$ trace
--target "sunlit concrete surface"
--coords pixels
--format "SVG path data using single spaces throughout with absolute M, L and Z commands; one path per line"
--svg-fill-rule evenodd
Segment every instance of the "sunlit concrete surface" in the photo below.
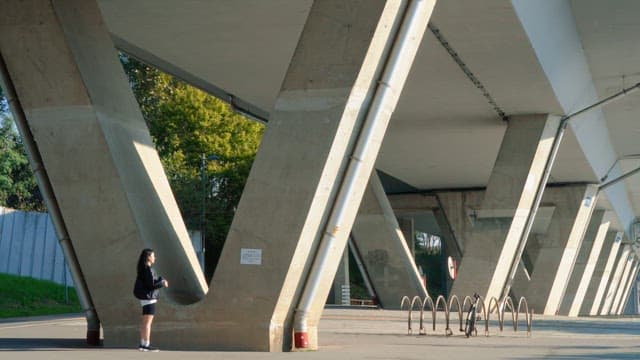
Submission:
M 2 79 L 49 206 L 55 217 L 79 289 L 87 283 L 85 308 L 99 314 L 106 345 L 126 347 L 137 331 L 137 316 L 129 289 L 134 275 L 127 266 L 142 246 L 155 248 L 167 260 L 158 262 L 158 271 L 174 282 L 166 296 L 180 305 L 165 303 L 164 315 L 154 323 L 157 342 L 180 349 L 244 349 L 289 351 L 293 326 L 300 330 L 307 312 L 311 347 L 316 348 L 317 323 L 372 166 L 404 188 L 389 192 L 437 193 L 438 201 L 484 190 L 484 197 L 455 201 L 455 215 L 439 216 L 458 262 L 451 291 L 462 296 L 477 292 L 499 298 L 508 291 L 528 235 L 544 186 L 591 186 L 594 190 L 576 201 L 575 212 L 561 219 L 557 209 L 547 227 L 572 230 L 550 234 L 549 256 L 539 256 L 525 276 L 540 290 L 526 295 L 535 311 L 556 314 L 566 295 L 567 280 L 583 277 L 574 267 L 591 210 L 612 212 L 611 230 L 626 233 L 624 249 L 640 256 L 640 241 L 633 230 L 640 207 L 640 177 L 628 178 L 596 194 L 594 188 L 638 167 L 638 93 L 594 109 L 594 102 L 639 88 L 638 59 L 639 1 L 446 0 L 415 17 L 409 9 L 435 1 L 249 0 L 135 0 L 0 0 L 0 64 Z M 210 287 L 206 285 L 152 140 L 119 63 L 116 48 L 228 101 L 234 109 L 269 121 Z M 636 261 L 625 251 L 607 289 L 603 285 L 604 313 L 616 313 L 623 304 Z M 559 146 L 563 127 L 551 126 L 534 138 L 527 131 L 511 136 L 518 119 L 575 114 Z M 395 36 L 396 25 L 413 23 L 402 19 L 430 20 L 429 30 Z M 407 80 L 386 81 L 392 67 L 409 71 Z M 409 49 L 411 55 L 387 56 L 387 49 Z M 265 254 L 257 261 L 244 261 L 247 253 Z M 1 240 L 0 253 L 11 247 L 13 243 Z M 426 212 L 446 211 L 440 204 Z M 379 119 L 371 129 L 366 119 Z M 512 150 L 526 150 L 523 158 Z
M 542 317 L 534 318 L 532 336 L 527 336 L 524 324 L 520 324 L 518 333 L 513 331 L 509 315 L 504 331 L 500 334 L 497 322 L 490 323 L 490 337 L 481 335 L 466 339 L 453 323 L 454 335 L 449 337 L 444 336 L 444 313 L 439 314 L 436 332 L 432 331 L 429 324 L 427 335 L 407 335 L 407 311 L 332 309 L 326 309 L 320 324 L 320 350 L 311 352 L 274 353 L 256 352 L 208 352 L 163 350 L 155 354 L 140 353 L 135 347 L 138 339 L 131 339 L 131 348 L 89 348 L 84 345 L 83 339 L 86 328 L 84 319 L 76 316 L 61 316 L 18 321 L 0 321 L 0 358 L 5 359 L 136 359 L 152 357 L 156 359 L 200 359 L 205 358 L 226 359 L 443 359 L 640 359 L 640 319 L 627 318 L 617 319 L 595 318 Z M 417 333 L 419 315 L 414 313 L 414 333 Z

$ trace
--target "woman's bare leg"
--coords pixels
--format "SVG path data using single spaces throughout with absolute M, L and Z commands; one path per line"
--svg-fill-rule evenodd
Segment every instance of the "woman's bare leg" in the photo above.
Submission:
M 140 329 L 140 339 L 147 342 L 147 344 L 151 342 L 150 341 L 151 326 L 154 316 L 155 315 L 142 315 L 142 317 Z

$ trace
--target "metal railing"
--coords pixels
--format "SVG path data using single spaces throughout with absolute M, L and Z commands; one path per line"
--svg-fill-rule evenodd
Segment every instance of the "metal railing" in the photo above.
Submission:
M 450 325 L 452 309 L 458 312 L 459 331 L 464 332 L 463 321 L 471 310 L 474 300 L 471 296 L 466 296 L 461 303 L 457 295 L 452 295 L 448 302 L 444 296 L 439 295 L 434 302 L 432 298 L 428 296 L 423 299 L 418 296 L 411 298 L 407 296 L 402 297 L 400 310 L 408 309 L 408 315 L 407 323 L 408 331 L 408 335 L 413 334 L 412 324 L 413 322 L 413 310 L 420 310 L 419 329 L 419 335 L 426 335 L 426 331 L 424 326 L 425 312 L 430 311 L 431 313 L 432 329 L 435 333 L 437 325 L 437 317 L 439 312 L 444 312 L 445 320 L 445 335 L 448 336 L 454 335 Z M 531 335 L 533 315 L 533 311 L 529 309 L 528 303 L 524 297 L 520 297 L 517 308 L 509 295 L 500 301 L 496 298 L 492 297 L 487 304 L 482 296 L 478 296 L 477 313 L 484 321 L 485 337 L 490 335 L 489 328 L 490 320 L 492 314 L 497 314 L 498 322 L 500 332 L 504 331 L 505 312 L 508 310 L 511 314 L 512 326 L 514 330 L 518 332 L 519 314 L 524 313 L 527 327 L 527 336 Z

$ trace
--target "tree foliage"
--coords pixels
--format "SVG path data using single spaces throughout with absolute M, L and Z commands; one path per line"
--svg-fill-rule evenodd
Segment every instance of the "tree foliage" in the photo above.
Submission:
M 150 66 L 121 54 L 121 61 L 159 154 L 187 227 L 199 231 L 205 223 L 207 277 L 211 277 L 223 245 L 264 130 L 264 126 L 235 113 L 226 103 Z M 8 113 L 7 105 L 0 88 L 0 204 L 22 210 L 45 210 L 40 193 L 28 163 L 21 138 L 17 133 Z M 214 154 L 218 160 L 202 161 L 202 156 L 211 158 Z M 202 222 L 203 204 L 207 220 Z
M 0 204 L 12 208 L 23 210 L 44 211 L 45 209 L 38 187 L 30 167 L 28 161 L 21 138 L 18 134 L 12 120 L 5 112 L 0 115 Z
M 249 120 L 233 111 L 228 104 L 173 77 L 132 58 L 122 55 L 121 61 L 154 141 L 187 227 L 191 229 L 200 229 L 202 225 L 203 201 L 206 215 L 205 225 L 207 276 L 211 276 L 216 264 L 264 130 L 264 125 Z M 209 158 L 214 155 L 218 160 L 204 160 L 204 168 L 202 157 Z

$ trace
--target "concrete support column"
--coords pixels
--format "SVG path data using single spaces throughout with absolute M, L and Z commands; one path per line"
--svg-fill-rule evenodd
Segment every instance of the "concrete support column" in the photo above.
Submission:
M 593 207 L 595 190 L 594 186 L 581 185 L 577 186 L 551 187 L 546 189 L 541 203 L 546 207 L 555 207 L 546 235 L 540 234 L 530 237 L 525 250 L 532 265 L 528 278 L 524 275 L 523 271 L 519 271 L 513 284 L 512 291 L 518 297 L 525 296 L 531 309 L 553 315 L 555 314 L 568 280 L 573 262 L 588 223 L 588 217 L 586 213 L 590 213 Z M 552 309 L 546 309 L 550 299 L 556 306 Z M 553 299 L 554 286 L 556 290 Z
M 626 290 L 626 286 L 630 277 L 632 269 L 636 264 L 636 260 L 635 256 L 632 251 L 629 256 L 624 267 L 620 280 L 619 285 L 616 291 L 615 295 L 609 314 L 614 315 L 618 313 L 618 309 L 622 300 L 623 295 Z
M 102 323 L 107 346 L 129 346 L 138 339 L 139 305 L 131 294 L 137 256 L 144 246 L 154 246 L 158 255 L 158 271 L 171 281 L 170 302 L 163 302 L 154 323 L 154 341 L 164 348 L 278 351 L 291 349 L 293 313 L 320 237 L 326 233 L 324 226 L 332 207 L 376 91 L 390 95 L 378 109 L 385 126 L 376 127 L 363 152 L 371 168 L 402 86 L 379 81 L 407 3 L 399 0 L 314 1 L 289 67 L 240 202 L 212 282 L 212 290 L 205 299 L 186 307 L 179 304 L 198 300 L 208 290 L 160 162 L 95 1 L 87 0 L 12 0 L 0 2 L 0 52 L 12 78 L 43 159 Z M 358 195 L 344 208 L 350 219 L 342 229 L 344 240 L 329 259 L 310 324 L 313 335 L 361 199 Z M 363 191 L 372 168 L 354 181 L 356 193 Z M 399 69 L 408 70 L 408 56 L 401 59 Z M 412 37 L 407 43 L 420 44 L 420 37 Z
M 448 229 L 452 239 L 455 239 L 456 252 L 459 256 L 458 263 L 460 263 L 464 254 L 466 254 L 466 246 L 472 239 L 477 216 L 475 210 L 479 208 L 485 192 L 479 191 L 464 191 L 462 192 L 437 192 L 433 200 L 433 209 L 434 215 L 438 224 L 441 229 Z
M 559 121 L 557 117 L 544 115 L 511 117 L 480 208 L 476 208 L 473 214 L 474 222 L 470 237 L 464 243 L 464 256 L 459 264 L 458 278 L 453 282 L 452 293 L 462 297 L 477 292 L 489 298 L 501 296 L 511 272 L 512 265 L 519 261 L 519 248 L 522 240 L 526 239 L 525 224 L 532 211 L 536 194 L 544 188 L 542 180 L 545 165 L 552 147 Z
M 416 258 L 415 257 L 414 224 L 414 218 L 400 217 L 397 220 L 401 231 L 405 239 L 412 258 Z
M 335 116 L 335 105 L 347 96 L 354 104 L 347 104 L 344 114 L 348 123 L 357 126 L 345 134 L 341 130 L 321 141 L 329 141 L 332 147 L 346 140 L 345 153 L 328 155 L 324 169 L 334 167 L 338 170 L 332 190 L 330 207 L 325 209 L 324 218 L 314 235 L 317 247 L 315 256 L 306 274 L 294 315 L 293 322 L 297 347 L 317 348 L 317 327 L 338 262 L 336 254 L 345 248 L 388 124 L 403 88 L 435 4 L 435 0 L 417 1 L 352 1 L 324 0 L 313 2 L 310 14 L 317 26 L 304 28 L 300 41 L 311 41 L 315 48 L 298 47 L 293 57 L 294 77 L 290 68 L 284 83 L 281 97 L 276 105 L 276 111 L 284 110 L 296 113 L 298 122 L 320 108 L 324 110 L 311 115 L 316 120 L 320 120 L 318 126 L 326 126 Z M 349 56 L 355 49 L 364 51 L 356 56 Z M 311 101 L 300 102 L 301 97 L 311 96 Z M 340 43 L 329 42 L 336 34 Z M 366 37 L 354 38 L 354 36 L 365 33 Z M 355 83 L 344 86 L 352 78 Z M 302 129 L 309 135 L 309 126 Z M 317 139 L 318 133 L 307 137 Z M 345 60 L 351 62 L 346 66 L 342 66 Z
M 608 232 L 603 247 L 603 251 L 598 261 L 592 282 L 585 297 L 585 310 L 592 316 L 598 315 L 606 293 L 607 286 L 611 279 L 616 260 L 621 251 L 620 246 L 623 236 L 623 232 Z
M 623 315 L 636 315 L 640 314 L 639 297 L 638 291 L 639 287 L 638 276 L 640 276 L 640 270 L 640 266 L 638 270 L 639 272 L 636 276 L 636 280 L 633 283 L 628 297 L 627 298 L 627 304 L 623 311 Z
M 445 213 L 441 207 L 439 207 L 433 210 L 433 213 L 439 228 L 443 236 L 445 253 L 447 257 L 452 259 L 452 264 L 455 268 L 457 274 L 457 264 L 459 264 L 462 258 L 463 251 L 459 241 L 450 224 Z M 446 297 L 450 296 L 452 287 L 455 279 L 454 279 L 448 274 L 447 274 L 443 290 Z M 447 261 L 447 267 L 448 265 L 448 259 Z
M 593 298 L 599 281 L 602 277 L 606 256 L 602 255 L 606 253 L 603 249 L 607 239 L 610 222 L 611 213 L 607 211 L 599 227 L 585 266 L 584 272 L 580 281 L 576 295 L 571 305 L 569 312 L 569 316 L 588 315 L 593 303 Z M 606 249 L 610 249 L 612 243 L 608 243 Z
M 594 248 L 597 239 L 600 247 L 609 225 L 603 226 L 604 210 L 595 210 L 592 215 L 583 238 L 582 243 L 578 251 L 573 268 L 570 274 L 570 278 L 565 291 L 558 313 L 561 315 L 569 315 L 574 302 L 578 301 L 583 302 L 577 298 L 583 298 L 587 286 L 591 278 L 594 266 L 598 256 L 594 252 Z M 592 265 L 586 270 L 590 260 Z M 573 316 L 577 316 L 577 309 L 576 312 Z M 580 306 L 576 304 L 576 309 Z
M 572 226 L 570 234 L 563 251 L 559 266 L 558 267 L 544 311 L 545 314 L 557 314 L 568 284 L 569 279 L 585 234 L 586 229 L 595 206 L 597 193 L 598 189 L 596 185 L 588 185 L 585 191 L 581 202 Z
M 378 296 L 379 303 L 386 309 L 399 309 L 402 296 L 416 296 L 425 297 L 427 293 L 408 246 L 378 177 L 374 172 L 371 177 L 360 206 L 357 217 L 352 229 L 353 238 L 363 258 L 365 266 Z M 413 241 L 413 237 L 408 240 Z
M 639 314 L 637 303 L 638 303 L 637 291 L 638 279 L 640 275 L 640 260 L 639 258 L 635 269 L 630 278 L 629 286 L 627 292 L 623 297 L 624 303 L 620 310 L 620 315 L 633 314 Z
M 36 143 L 44 165 L 43 170 L 48 176 L 64 222 L 97 311 L 103 322 L 105 337 L 109 337 L 113 318 L 133 317 L 114 306 L 133 307 L 135 300 L 131 295 L 131 287 L 135 278 L 135 263 L 142 247 L 153 247 L 158 255 L 157 271 L 173 281 L 168 296 L 178 303 L 191 303 L 203 298 L 208 288 L 153 143 L 128 83 L 96 2 L 79 0 L 59 1 L 29 0 L 0 2 L 0 52 L 16 91 L 20 108 L 24 111 L 30 132 Z
M 621 278 L 625 267 L 629 258 L 630 253 L 631 249 L 630 245 L 625 245 L 617 259 L 614 272 L 610 282 L 609 283 L 605 295 L 603 299 L 603 304 L 600 310 L 600 315 L 609 315 L 615 296 L 620 285 Z
M 434 198 L 433 213 L 440 228 L 446 230 L 444 231 L 447 254 L 457 261 L 458 276 L 460 271 L 460 265 L 463 261 L 463 257 L 467 254 L 466 249 L 467 244 L 475 239 L 474 235 L 476 220 L 475 209 L 479 209 L 483 198 L 484 192 L 478 191 L 467 191 L 463 192 L 438 192 Z M 447 277 L 447 292 L 448 296 L 454 295 L 463 296 L 467 296 L 455 293 L 454 285 L 458 280 Z M 469 288 L 461 291 L 471 291 L 471 294 L 478 291 Z M 481 283 L 488 283 L 488 279 L 484 279 Z
M 626 307 L 629 297 L 629 293 L 631 289 L 637 278 L 637 274 L 640 262 L 639 263 L 637 257 L 634 262 L 634 265 L 630 273 L 622 296 L 621 301 L 616 313 L 617 315 L 621 315 Z
M 479 204 L 481 193 L 477 191 L 464 192 L 453 192 L 439 193 L 436 195 L 412 194 L 402 194 L 390 195 L 389 198 L 395 213 L 402 218 L 405 214 L 428 213 L 433 213 L 444 241 L 444 251 L 446 255 L 451 257 L 458 264 L 462 257 L 462 242 L 466 234 L 470 232 L 470 225 L 465 214 L 465 206 L 473 206 Z M 446 296 L 449 296 L 453 280 L 450 276 L 446 276 L 446 282 L 444 292 Z M 448 209 L 448 213 L 453 217 L 447 219 L 444 208 Z M 459 233 L 454 233 L 453 227 L 458 229 Z M 451 225 L 452 221 L 456 225 Z

